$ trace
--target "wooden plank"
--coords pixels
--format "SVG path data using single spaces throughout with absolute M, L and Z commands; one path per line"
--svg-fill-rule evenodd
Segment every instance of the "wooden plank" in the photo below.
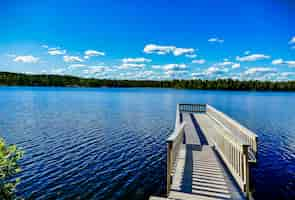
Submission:
M 190 113 L 184 112 L 182 114 L 185 125 L 184 129 L 185 133 L 185 143 L 188 144 L 192 144 L 201 145 L 199 136 L 198 135 L 195 129 L 195 127 L 191 118 L 191 117 Z
M 214 134 L 219 135 L 227 135 L 226 131 L 223 127 L 210 117 L 206 114 L 201 115 L 199 114 L 195 114 L 195 116 L 199 122 L 203 130 L 203 131 L 208 137 L 213 138 L 214 138 Z M 245 187 L 243 186 L 244 184 L 242 178 L 239 176 L 238 175 L 235 170 L 235 165 L 232 165 L 230 164 L 233 163 L 235 164 L 235 158 L 234 149 L 229 146 L 228 145 L 228 150 L 225 152 L 221 152 L 219 151 L 219 155 L 223 158 L 223 160 L 227 165 L 227 167 L 230 171 L 232 175 L 233 176 L 240 187 L 241 188 Z M 227 158 L 225 155 L 227 151 L 228 155 Z M 218 151 L 219 149 L 218 145 L 217 147 L 216 147 Z M 215 143 L 212 140 L 213 144 Z
M 186 200 L 224 200 L 224 198 L 217 198 L 211 197 L 207 195 L 201 194 L 200 195 L 198 194 L 188 193 L 176 191 L 171 191 L 170 194 L 169 199 Z
M 150 200 L 167 200 L 167 198 L 163 197 L 154 196 L 150 196 L 149 199 Z

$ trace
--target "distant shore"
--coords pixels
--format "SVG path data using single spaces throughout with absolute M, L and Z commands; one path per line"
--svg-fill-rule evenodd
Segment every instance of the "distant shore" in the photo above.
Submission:
M 58 86 L 65 87 L 142 87 L 165 88 L 190 89 L 217 90 L 229 90 L 252 91 L 250 90 L 259 91 L 295 91 L 295 81 L 262 81 L 254 80 L 244 81 L 229 79 L 207 80 L 195 79 L 197 80 L 165 80 L 161 81 L 145 80 L 110 80 L 104 79 L 86 78 L 64 75 L 31 74 L 16 73 L 6 72 L 0 72 L 0 86 L 43 86 L 54 87 Z

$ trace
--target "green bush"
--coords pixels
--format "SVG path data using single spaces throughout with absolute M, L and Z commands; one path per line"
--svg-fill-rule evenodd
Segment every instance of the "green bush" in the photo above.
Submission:
M 17 161 L 22 157 L 23 153 L 23 152 L 19 150 L 16 146 L 17 145 L 9 145 L 5 144 L 5 140 L 0 137 L 0 199 L 10 200 L 11 199 L 16 199 L 15 192 L 16 185 L 18 184 L 20 180 L 19 178 L 13 180 L 13 176 L 21 171 L 21 169 L 18 164 Z

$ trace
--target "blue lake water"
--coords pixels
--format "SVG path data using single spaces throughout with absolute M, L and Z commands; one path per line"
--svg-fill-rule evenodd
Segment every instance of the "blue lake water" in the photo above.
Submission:
M 209 103 L 232 117 L 258 134 L 259 138 L 259 163 L 252 171 L 256 191 L 255 195 L 256 199 L 295 199 L 295 93 L 269 92 L 244 92 L 210 91 L 163 89 L 129 88 L 112 89 L 106 88 L 95 89 L 81 88 L 0 87 L 0 135 L 6 139 L 8 143 L 15 143 L 25 151 L 24 156 L 20 163 L 23 170 L 20 175 L 21 181 L 17 188 L 18 194 L 27 199 L 143 199 L 152 194 L 157 195 L 163 193 L 165 188 L 166 147 L 165 140 L 174 128 L 175 112 L 177 103 Z

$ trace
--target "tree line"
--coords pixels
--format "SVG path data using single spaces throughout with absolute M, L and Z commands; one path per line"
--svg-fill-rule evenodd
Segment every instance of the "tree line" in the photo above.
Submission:
M 229 79 L 207 80 L 203 80 L 199 79 L 195 80 L 164 80 L 160 81 L 144 80 L 114 80 L 106 79 L 84 78 L 77 77 L 73 76 L 63 75 L 44 75 L 46 74 L 35 75 L 18 73 L 4 72 L 0 72 L 0 85 L 5 86 L 50 86 L 73 87 L 148 87 L 167 88 L 192 89 L 215 90 L 247 90 L 270 91 L 295 91 L 295 81 L 266 81 L 250 80 L 246 81 Z

